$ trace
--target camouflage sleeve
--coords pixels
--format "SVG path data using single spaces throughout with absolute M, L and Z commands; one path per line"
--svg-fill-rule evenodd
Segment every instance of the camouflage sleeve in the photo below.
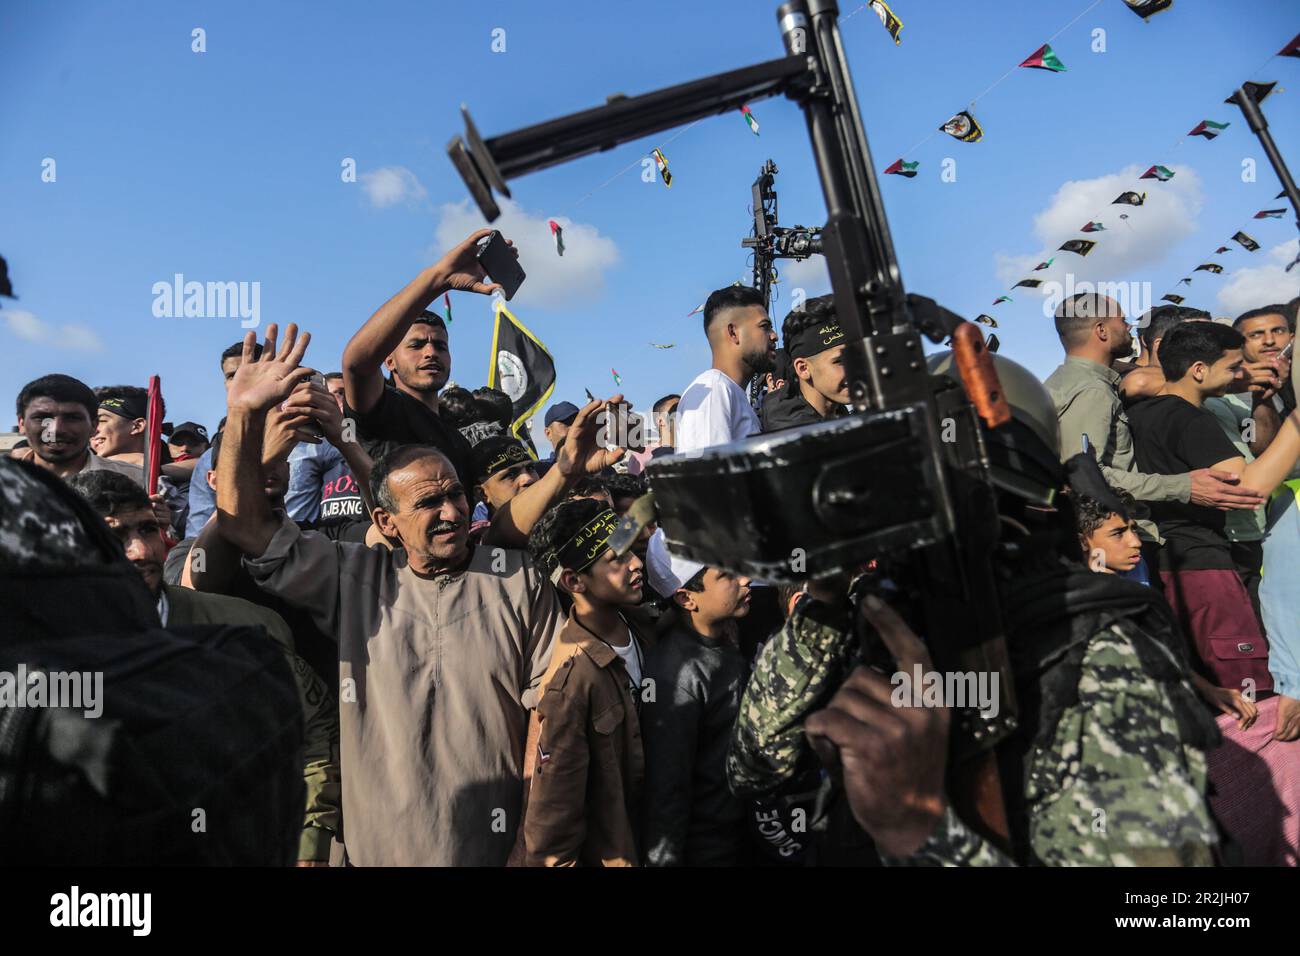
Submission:
M 729 748 L 726 767 L 730 787 L 737 796 L 754 798 L 769 795 L 796 777 L 805 758 L 811 754 L 802 730 L 806 716 L 824 704 L 838 686 L 856 646 L 850 626 L 849 603 L 833 607 L 803 596 L 782 629 L 763 646 L 747 686 Z
M 922 847 L 906 859 L 896 859 L 882 856 L 882 861 L 885 865 L 898 866 L 953 866 L 994 867 L 1015 866 L 1014 862 L 998 848 L 964 824 L 951 807 L 948 807 L 941 821 Z
M 1194 694 L 1187 681 L 1159 682 L 1143 670 L 1134 641 L 1148 639 L 1129 630 L 1136 625 L 1123 620 L 1105 627 L 1091 639 L 1083 659 L 1077 703 L 1064 711 L 1052 740 L 1031 754 L 1026 792 L 1032 852 L 1046 865 L 1210 865 L 1217 836 L 1206 803 L 1206 766 L 1204 752 L 1185 743 L 1177 721 L 1175 696 Z M 1182 706 L 1199 706 L 1195 700 Z

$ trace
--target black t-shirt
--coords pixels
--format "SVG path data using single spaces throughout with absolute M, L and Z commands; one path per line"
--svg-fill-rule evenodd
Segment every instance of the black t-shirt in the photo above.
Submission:
M 1241 456 L 1211 411 L 1196 406 L 1177 396 L 1165 395 L 1139 401 L 1126 411 L 1134 443 L 1135 461 L 1139 472 L 1147 474 L 1183 474 Z M 1229 543 L 1225 533 L 1225 512 L 1214 508 L 1179 502 L 1149 502 L 1151 516 L 1167 541 L 1161 551 L 1161 571 L 1234 569 Z
M 441 451 L 451 460 L 468 495 L 473 487 L 473 471 L 470 465 L 470 445 L 457 429 L 443 422 L 439 416 L 418 400 L 400 391 L 390 384 L 386 384 L 377 403 L 369 412 L 362 414 L 347 406 L 344 415 L 356 421 L 357 437 L 365 451 L 374 459 L 401 445 L 418 444 L 429 445 Z

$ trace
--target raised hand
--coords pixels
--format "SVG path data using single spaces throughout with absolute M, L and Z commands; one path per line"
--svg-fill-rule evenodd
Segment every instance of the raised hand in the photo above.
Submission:
M 465 291 L 488 295 L 502 288 L 499 284 L 492 283 L 477 258 L 477 242 L 491 234 L 491 229 L 484 228 L 473 233 L 443 256 L 432 268 L 439 286 L 458 291 Z M 512 248 L 513 243 L 507 241 Z
M 231 411 L 263 411 L 285 400 L 297 385 L 312 374 L 312 369 L 300 365 L 310 339 L 310 332 L 298 337 L 296 324 L 290 324 L 285 331 L 285 339 L 276 353 L 277 327 L 274 323 L 268 326 L 262 357 L 254 361 L 255 333 L 247 332 L 243 345 L 242 363 L 232 379 L 227 392 L 228 406 Z
M 585 405 L 574 419 L 556 456 L 556 467 L 565 478 L 597 473 L 619 461 L 625 455 L 625 448 L 606 449 L 597 441 L 607 430 L 607 426 L 616 409 L 623 402 L 623 394 L 618 394 L 604 401 L 596 400 Z M 605 421 L 600 421 L 602 409 Z

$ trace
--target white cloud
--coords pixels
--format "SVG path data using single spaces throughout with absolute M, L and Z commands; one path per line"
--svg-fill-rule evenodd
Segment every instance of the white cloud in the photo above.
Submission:
M 597 299 L 603 291 L 605 272 L 619 262 L 619 251 L 613 239 L 602 235 L 595 226 L 576 222 L 565 216 L 535 215 L 526 211 L 516 201 L 501 199 L 501 215 L 491 226 L 513 241 L 526 277 L 513 302 L 544 307 L 561 307 Z M 488 225 L 477 208 L 467 200 L 441 206 L 435 236 L 436 248 L 430 253 L 437 258 L 475 231 Z M 564 255 L 557 255 L 548 221 L 553 217 L 563 230 Z
M 1287 273 L 1286 266 L 1294 261 L 1300 248 L 1300 239 L 1293 239 L 1270 249 L 1262 265 L 1237 269 L 1229 273 L 1216 298 L 1224 313 L 1234 317 L 1251 309 L 1277 303 L 1285 303 L 1300 294 L 1300 264 Z
M 409 169 L 400 166 L 382 167 L 372 172 L 361 173 L 359 177 L 362 187 L 371 205 L 377 208 L 384 208 L 403 202 L 410 204 L 418 202 L 426 198 L 427 192 L 416 176 Z
M 814 255 L 807 259 L 790 261 L 778 261 L 777 265 L 780 282 L 775 288 L 781 291 L 780 299 L 788 308 L 791 301 L 794 289 L 802 288 L 807 299 L 831 292 L 831 285 L 825 257 L 821 255 Z
M 67 324 L 57 328 L 27 311 L 6 309 L 0 312 L 10 332 L 24 341 L 48 345 L 52 347 L 76 351 L 101 351 L 104 345 L 93 329 L 85 325 Z
M 995 252 L 995 270 L 1005 289 L 1030 276 L 1034 265 L 1055 256 L 1054 266 L 1031 277 L 1059 281 L 1069 271 L 1077 282 L 1116 279 L 1160 262 L 1170 247 L 1193 233 L 1202 204 L 1201 182 L 1195 170 L 1186 166 L 1170 166 L 1176 175 L 1165 184 L 1154 180 L 1137 181 L 1145 167 L 1134 165 L 1112 174 L 1092 179 L 1067 181 L 1057 191 L 1046 208 L 1035 215 L 1033 232 L 1042 245 L 1038 252 L 1022 254 Z M 1095 240 L 1097 244 L 1087 257 L 1059 250 L 1060 245 L 1073 238 Z M 1112 205 L 1115 198 L 1129 189 L 1148 194 L 1143 206 Z M 1100 221 L 1106 229 L 1100 233 L 1084 234 L 1078 230 L 1092 219 Z

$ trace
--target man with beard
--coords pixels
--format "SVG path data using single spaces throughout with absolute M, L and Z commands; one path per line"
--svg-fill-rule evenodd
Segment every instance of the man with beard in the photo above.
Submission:
M 783 349 L 790 360 L 795 375 L 784 387 L 769 392 L 763 403 L 762 413 L 763 431 L 767 433 L 819 422 L 844 415 L 849 400 L 847 378 L 843 367 L 844 335 L 835 316 L 833 297 L 828 295 L 808 300 L 804 309 L 790 312 L 785 319 L 782 330 Z
M 1120 378 L 1111 368 L 1112 361 L 1132 354 L 1132 339 L 1122 308 L 1113 299 L 1094 293 L 1082 293 L 1062 301 L 1055 314 L 1056 329 L 1067 358 L 1045 381 L 1057 412 L 1060 434 L 1060 455 L 1063 462 L 1086 448 L 1098 461 L 1106 481 L 1117 490 L 1128 492 L 1136 500 L 1151 502 L 1181 502 L 1221 509 L 1237 508 L 1252 509 L 1262 504 L 1263 496 L 1240 485 L 1239 476 L 1205 467 L 1184 474 L 1144 474 L 1137 470 L 1128 419 L 1117 390 Z M 1161 539 L 1153 523 L 1139 521 L 1147 562 L 1154 567 L 1156 548 Z
M 681 454 L 750 437 L 761 430 L 760 422 L 746 396 L 745 387 L 754 375 L 763 373 L 773 368 L 777 338 L 761 294 L 755 289 L 744 286 L 730 286 L 712 292 L 705 303 L 703 326 L 712 352 L 713 366 L 696 377 L 683 393 L 678 404 L 678 413 L 676 453 Z
M 305 731 L 304 776 L 307 786 L 306 812 L 299 847 L 299 865 L 326 865 L 332 836 L 339 831 L 339 785 L 337 706 L 319 677 L 294 652 L 294 641 L 285 622 L 273 612 L 235 597 L 202 593 L 164 583 L 163 566 L 167 551 L 159 523 L 144 490 L 123 475 L 107 472 L 88 472 L 73 477 L 68 483 L 100 514 L 155 599 L 163 627 L 203 624 L 253 625 L 264 627 L 269 637 L 280 645 L 292 670 L 303 710 Z
M 245 565 L 261 588 L 311 612 L 318 625 L 337 639 L 343 792 L 347 813 L 344 841 L 350 862 L 359 865 L 503 865 L 518 826 L 527 714 L 562 621 L 554 590 L 522 551 L 468 546 L 469 509 L 465 485 L 447 455 L 427 445 L 401 446 L 375 462 L 370 479 L 375 521 L 384 535 L 403 545 L 391 550 L 332 540 L 274 516 L 263 487 L 262 449 L 267 410 L 282 403 L 287 415 L 310 414 L 316 409 L 286 401 L 311 370 L 299 366 L 309 338 L 290 324 L 277 354 L 275 325 L 271 325 L 261 361 L 252 361 L 253 333 L 246 337 L 244 360 L 228 390 L 229 408 L 217 478 L 218 528 L 245 556 Z M 472 242 L 461 249 L 472 260 Z
M 450 290 L 469 291 L 489 295 L 501 286 L 490 283 L 476 256 L 476 242 L 491 233 L 487 228 L 473 233 L 379 308 L 348 343 L 342 356 L 347 418 L 354 419 L 363 448 L 375 459 L 402 444 L 419 444 L 439 449 L 453 464 L 468 493 L 473 479 L 469 444 L 459 431 L 439 417 L 439 393 L 451 375 L 451 354 L 445 321 L 427 307 Z M 387 368 L 392 376 L 386 383 L 381 368 Z

